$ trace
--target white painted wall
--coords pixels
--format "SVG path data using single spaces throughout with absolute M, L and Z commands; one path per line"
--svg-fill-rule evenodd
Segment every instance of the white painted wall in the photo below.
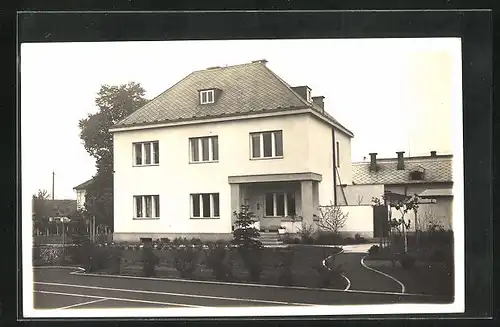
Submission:
M 344 227 L 340 229 L 341 232 L 358 233 L 365 237 L 373 237 L 373 207 L 369 205 L 365 205 L 363 206 L 342 206 L 340 207 L 344 213 L 348 214 L 348 218 L 346 223 Z
M 312 119 L 308 114 L 243 120 L 228 122 L 221 122 L 122 132 L 115 132 L 114 137 L 114 229 L 116 233 L 159 233 L 231 233 L 230 189 L 227 176 L 241 175 L 307 172 L 311 171 L 323 175 L 323 181 L 320 186 L 320 192 L 323 202 L 332 198 L 331 169 L 331 153 L 316 157 L 317 153 L 330 152 L 331 146 L 325 150 L 311 152 L 310 148 L 324 147 L 325 143 L 313 142 L 312 135 L 323 137 L 329 127 L 324 123 L 311 123 Z M 284 158 L 280 159 L 250 160 L 250 140 L 249 133 L 253 132 L 283 129 Z M 189 138 L 206 136 L 219 135 L 219 162 L 189 164 Z M 206 193 L 220 193 L 220 219 L 190 219 L 190 193 Z M 159 140 L 160 164 L 156 166 L 133 167 L 132 143 L 134 142 Z M 133 195 L 154 195 L 160 194 L 160 220 L 133 220 Z M 309 133 L 314 127 L 322 132 Z M 331 131 L 328 137 L 331 141 Z
M 333 156 L 334 146 L 332 138 L 332 127 L 322 122 L 318 119 L 314 117 L 309 117 L 308 123 L 309 133 L 309 158 L 307 159 L 312 170 L 322 174 L 322 181 L 319 185 L 319 199 L 320 205 L 327 205 L 334 201 L 333 170 L 334 169 Z M 352 184 L 351 161 L 351 139 L 342 132 L 335 131 L 335 141 L 339 142 L 340 156 L 340 167 L 338 168 L 342 183 Z M 341 195 L 337 193 L 337 198 L 340 199 Z M 339 184 L 338 177 L 337 184 Z

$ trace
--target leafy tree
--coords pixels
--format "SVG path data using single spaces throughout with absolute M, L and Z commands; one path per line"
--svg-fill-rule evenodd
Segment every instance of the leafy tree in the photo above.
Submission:
M 32 195 L 33 207 L 33 219 L 34 229 L 39 228 L 37 229 L 44 230 L 46 233 L 47 231 L 49 221 L 48 220 L 51 214 L 51 208 L 49 202 L 50 195 L 47 190 L 43 189 L 39 189 L 37 193 Z
M 97 224 L 104 224 L 109 226 L 112 231 L 113 223 L 113 137 L 109 130 L 114 125 L 147 103 L 147 99 L 144 97 L 145 91 L 140 84 L 131 81 L 130 83 L 116 86 L 103 85 L 100 90 L 95 101 L 98 111 L 79 121 L 80 137 L 87 152 L 96 159 L 97 172 L 87 189 L 86 194 L 85 207 L 89 214 L 96 217 Z

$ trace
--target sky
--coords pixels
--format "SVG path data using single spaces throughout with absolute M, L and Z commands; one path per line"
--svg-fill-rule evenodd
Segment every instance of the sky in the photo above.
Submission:
M 461 65 L 460 39 L 352 39 L 292 40 L 194 41 L 70 43 L 44 43 L 22 44 L 20 56 L 21 84 L 21 134 L 22 184 L 31 194 L 43 188 L 52 193 L 52 172 L 55 172 L 54 194 L 56 199 L 77 199 L 73 187 L 91 178 L 95 171 L 95 161 L 85 150 L 79 136 L 78 121 L 97 110 L 94 102 L 101 85 L 118 85 L 133 81 L 141 84 L 146 89 L 146 98 L 151 99 L 168 88 L 193 71 L 215 66 L 235 65 L 266 58 L 268 67 L 292 86 L 307 85 L 312 89 L 312 96 L 324 95 L 325 109 L 354 134 L 352 142 L 352 161 L 362 161 L 371 152 L 377 152 L 379 157 L 396 157 L 395 151 L 406 151 L 405 156 L 426 155 L 433 150 L 443 154 L 451 154 L 456 145 L 453 123 L 461 113 L 461 83 L 456 67 Z

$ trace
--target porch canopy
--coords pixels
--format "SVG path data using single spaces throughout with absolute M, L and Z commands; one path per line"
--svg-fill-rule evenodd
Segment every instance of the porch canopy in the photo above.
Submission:
M 319 205 L 319 184 L 322 180 L 322 175 L 314 172 L 301 172 L 297 173 L 262 174 L 229 176 L 228 179 L 231 189 L 231 212 L 238 212 L 241 205 L 251 198 L 249 205 L 251 206 L 251 211 L 256 212 L 256 218 L 260 220 L 265 217 L 267 222 L 280 223 L 276 220 L 287 218 L 287 210 L 280 210 L 280 214 L 276 214 L 276 209 L 274 215 L 269 215 L 268 212 L 273 210 L 266 210 L 265 199 L 265 194 L 271 192 L 287 192 L 291 194 L 295 194 L 297 201 L 294 200 L 297 209 L 294 213 L 302 217 L 303 221 L 309 224 L 313 224 L 313 217 L 317 212 Z M 286 202 L 286 195 L 284 201 Z

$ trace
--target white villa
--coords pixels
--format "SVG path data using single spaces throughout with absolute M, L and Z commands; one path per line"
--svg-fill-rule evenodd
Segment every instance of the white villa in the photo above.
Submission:
M 213 67 L 192 73 L 111 128 L 114 138 L 114 237 L 115 241 L 184 236 L 206 238 L 230 238 L 233 227 L 233 212 L 239 210 L 241 204 L 248 204 L 255 214 L 261 229 L 275 229 L 292 216 L 302 216 L 305 223 L 312 223 L 320 204 L 328 204 L 338 196 L 339 177 L 343 184 L 351 184 L 351 139 L 354 134 L 325 111 L 322 96 L 314 96 L 308 86 L 291 87 L 267 67 L 265 59 L 250 63 L 227 67 Z

